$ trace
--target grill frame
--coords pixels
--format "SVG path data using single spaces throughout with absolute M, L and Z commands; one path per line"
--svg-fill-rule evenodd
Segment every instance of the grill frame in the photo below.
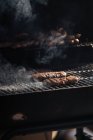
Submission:
M 0 97 L 0 104 L 3 108 L 0 111 L 0 127 L 2 130 L 10 128 L 12 129 L 27 128 L 31 127 L 32 131 L 38 132 L 39 131 L 49 130 L 63 128 L 70 128 L 76 126 L 88 125 L 93 123 L 93 107 L 92 109 L 93 104 L 92 100 L 93 98 L 93 87 L 84 87 L 82 88 L 61 90 L 56 90 L 52 92 L 51 91 L 32 93 L 34 94 L 28 94 L 30 93 L 16 95 L 6 96 L 5 97 L 3 96 Z M 21 121 L 15 121 L 11 120 L 13 114 L 17 113 L 21 113 L 20 112 L 27 115 L 27 120 Z
M 0 107 L 1 105 L 0 114 L 0 128 L 2 131 L 9 130 L 17 130 L 20 134 L 22 131 L 26 132 L 28 131 L 35 132 L 52 130 L 61 129 L 84 126 L 89 125 L 93 123 L 93 100 L 92 102 L 93 96 L 93 85 L 91 84 L 92 85 L 79 86 L 67 85 L 65 88 L 64 86 L 59 88 L 54 87 L 50 87 L 46 90 L 36 90 L 33 92 L 27 92 L 22 94 L 22 92 L 17 92 L 17 94 L 1 94 L 3 95 L 2 97 L 0 93 Z M 73 69 L 70 69 L 67 71 L 68 75 L 71 74 L 75 75 L 80 76 L 81 73 L 83 73 L 83 78 L 81 75 L 81 81 L 82 79 L 86 80 L 86 78 L 91 78 L 91 71 L 92 73 L 92 78 L 93 76 L 93 64 L 89 64 L 85 65 L 84 64 L 81 66 L 79 66 Z M 26 119 L 17 121 L 12 120 L 13 115 L 17 113 L 22 113 L 26 115 Z M 84 74 L 87 73 L 88 75 Z M 77 82 L 76 85 L 78 84 Z
M 0 96 L 6 96 L 20 94 L 27 94 L 27 93 L 31 94 L 46 92 L 52 92 L 61 90 L 74 89 L 88 87 L 92 87 L 93 85 L 93 64 L 89 64 L 85 65 L 84 64 L 82 65 L 77 67 L 73 69 L 69 69 L 65 71 L 67 74 L 67 76 L 71 75 L 80 77 L 80 79 L 77 83 L 69 84 L 62 85 L 58 86 L 57 84 L 57 86 L 53 86 L 49 85 L 48 84 L 43 82 L 43 81 L 39 83 L 43 83 L 42 84 L 41 88 L 40 86 L 36 86 L 35 88 L 35 84 L 33 87 L 34 81 L 30 84 L 30 80 L 29 83 L 27 82 L 24 83 L 20 82 L 17 84 L 18 83 L 6 85 L 0 85 Z M 30 70 L 27 74 L 28 77 L 29 75 L 29 72 L 30 72 L 30 74 L 34 72 L 32 72 Z M 36 74 L 38 71 L 38 70 L 34 70 Z M 48 70 L 51 71 L 53 70 Z M 52 67 L 51 69 L 53 69 Z

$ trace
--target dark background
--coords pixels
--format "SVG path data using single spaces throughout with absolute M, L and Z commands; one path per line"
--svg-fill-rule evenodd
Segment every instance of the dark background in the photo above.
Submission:
M 6 34 L 15 34 L 18 32 L 29 32 L 34 34 L 34 32 L 49 30 L 62 26 L 70 33 L 77 32 L 82 32 L 84 37 L 84 38 L 88 38 L 92 39 L 93 25 L 93 1 L 91 0 L 12 0 L 14 1 L 10 0 L 1 0 L 0 3 L 0 27 L 1 37 L 4 36 L 4 37 L 8 35 Z M 46 5 L 45 3 L 46 1 Z
M 69 34 L 81 33 L 82 35 L 80 42 L 88 42 L 93 41 L 93 1 L 91 0 L 0 0 L 0 40 L 6 41 L 7 40 L 11 40 L 15 38 L 16 34 L 23 33 L 21 32 L 26 32 L 34 36 L 34 35 L 38 36 L 38 33 L 41 32 L 45 33 L 51 31 L 49 30 L 54 30 L 60 27 L 63 27 L 68 33 Z M 61 47 L 62 48 L 57 47 L 55 51 L 55 47 L 51 50 L 49 50 L 49 48 L 45 46 L 45 48 L 40 50 L 36 49 L 35 50 L 33 45 L 33 51 L 31 46 L 31 48 L 9 49 L 10 48 L 0 49 L 0 53 L 2 53 L 5 58 L 10 62 L 19 64 L 20 65 L 26 65 L 24 66 L 31 65 L 35 65 L 35 67 L 37 67 L 37 62 L 40 69 L 43 64 L 47 67 L 47 65 L 51 64 L 55 66 L 56 64 L 64 66 L 63 65 L 65 64 L 66 66 L 70 65 L 71 67 L 73 64 L 88 63 L 93 62 L 93 48 L 88 48 L 90 47 L 84 48 L 75 48 L 67 46 L 65 46 L 65 49 Z M 43 56 L 46 61 L 48 58 L 48 62 L 40 62 L 43 58 Z M 62 53 L 58 56 L 59 55 L 55 56 L 60 52 L 61 49 Z M 52 54 L 54 58 L 49 59 L 49 58 Z M 64 59 L 63 60 L 65 54 L 66 58 Z M 53 52 L 56 52 L 57 51 L 58 52 L 53 54 Z M 40 63 L 36 61 L 39 60 L 39 62 Z

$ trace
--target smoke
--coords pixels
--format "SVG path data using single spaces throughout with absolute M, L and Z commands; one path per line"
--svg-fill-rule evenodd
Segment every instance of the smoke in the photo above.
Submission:
M 33 34 L 41 30 L 42 30 L 42 24 L 41 26 L 43 19 L 42 17 L 41 19 L 41 14 L 45 12 L 45 11 L 40 13 L 40 9 L 42 9 L 42 7 L 46 7 L 48 3 L 48 0 L 0 0 L 0 40 L 4 40 L 8 39 L 7 40 L 12 38 L 15 37 L 16 34 L 21 33 L 27 32 L 31 34 Z
M 24 92 L 25 90 L 28 91 L 29 89 L 30 93 L 32 89 L 39 89 L 37 88 L 42 89 L 44 87 L 43 83 L 38 81 L 38 80 L 33 79 L 32 75 L 35 71 L 34 69 L 28 70 L 24 67 L 23 66 L 17 67 L 19 66 L 14 66 L 11 64 L 1 56 L 0 57 L 0 90 L 2 91 L 17 92 Z
M 67 56 L 66 55 L 64 52 L 66 51 L 67 46 L 63 45 L 65 46 L 57 46 L 49 47 L 45 47 L 42 52 L 38 52 L 40 53 L 38 54 L 36 60 L 38 64 L 49 64 L 55 59 L 56 59 L 60 60 L 58 59 L 62 60 L 66 59 Z
M 40 45 L 41 48 L 36 57 L 36 62 L 39 64 L 50 64 L 54 59 L 58 59 L 63 60 L 66 58 L 66 53 L 65 55 L 66 50 L 69 46 L 68 41 L 68 35 L 66 31 L 62 28 L 57 28 L 59 29 L 53 30 L 52 31 L 45 34 L 43 34 L 43 33 L 39 35 L 39 39 L 41 40 Z
M 32 14 L 32 9 L 31 5 L 30 0 L 14 0 L 12 1 L 8 0 L 2 1 L 4 0 L 0 0 L 0 16 L 3 23 L 5 21 L 8 22 L 8 23 L 5 24 L 9 24 L 10 21 L 11 24 L 14 24 L 14 22 L 19 23 L 17 22 L 22 22 L 26 20 L 31 18 Z
M 41 4 L 46 5 L 48 4 L 48 0 L 36 0 L 37 2 Z

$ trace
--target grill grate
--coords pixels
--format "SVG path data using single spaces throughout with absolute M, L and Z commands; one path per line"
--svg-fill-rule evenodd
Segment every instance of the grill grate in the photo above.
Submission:
M 12 85 L 6 86 L 0 86 L 0 96 L 5 95 L 9 95 L 13 94 L 11 95 L 20 94 L 30 93 L 41 92 L 48 91 L 61 90 L 65 89 L 78 88 L 88 87 L 93 86 L 93 64 L 87 64 L 89 65 L 78 66 L 77 68 L 71 69 L 65 72 L 67 72 L 67 76 L 68 75 L 80 76 L 80 81 L 78 83 L 66 85 L 58 86 L 51 86 L 42 84 L 42 86 L 37 85 L 39 86 L 38 87 L 36 86 L 35 88 L 35 84 L 33 87 L 32 83 L 20 83 Z M 37 83 L 39 84 L 41 83 Z

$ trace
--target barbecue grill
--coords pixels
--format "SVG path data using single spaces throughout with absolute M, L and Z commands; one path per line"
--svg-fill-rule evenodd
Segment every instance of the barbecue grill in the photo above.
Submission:
M 31 87 L 30 83 L 21 83 L 17 85 L 11 85 L 7 86 L 5 85 L 0 87 L 0 102 L 2 107 L 0 113 L 0 124 L 1 130 L 6 130 L 9 132 L 8 133 L 12 131 L 8 128 L 12 128 L 13 133 L 12 134 L 15 135 L 19 133 L 20 134 L 24 129 L 24 133 L 28 132 L 29 131 L 33 132 L 57 129 L 68 128 L 79 126 L 79 127 L 88 125 L 92 123 L 93 121 L 92 116 L 93 118 L 92 106 L 93 102 L 92 101 L 93 79 L 93 64 L 84 64 L 82 65 L 77 67 L 73 69 L 69 69 L 66 71 L 68 75 L 73 74 L 71 75 L 79 76 L 82 78 L 81 79 L 78 83 L 74 84 L 59 86 L 44 86 L 43 88 L 37 87 Z M 13 120 L 13 116 L 17 114 L 22 114 L 22 119 L 17 120 Z M 10 135 L 11 136 L 11 132 Z
M 0 47 L 0 107 L 0 132 L 5 134 L 2 139 L 10 139 L 13 135 L 20 134 L 26 134 L 32 132 L 48 131 L 52 130 L 69 128 L 76 127 L 83 127 L 89 125 L 93 123 L 93 93 L 92 95 L 93 89 L 93 44 L 92 35 L 91 31 L 93 30 L 92 24 L 93 22 L 90 15 L 93 12 L 89 8 L 91 4 L 88 1 L 88 12 L 82 2 L 75 0 L 76 4 L 74 3 L 76 7 L 75 16 L 70 8 L 67 10 L 70 11 L 70 19 L 68 16 L 65 12 L 65 1 L 59 1 L 59 5 L 56 0 L 54 2 L 50 0 L 48 6 L 43 7 L 42 5 L 36 5 L 37 7 L 35 12 L 38 11 L 40 15 L 34 23 L 39 22 L 39 26 L 49 19 L 49 24 L 46 28 L 45 24 L 46 30 L 45 29 L 44 34 L 45 34 L 58 25 L 59 26 L 62 24 L 66 30 L 71 28 L 66 25 L 73 25 L 72 22 L 76 23 L 75 24 L 74 33 L 79 32 L 83 34 L 81 38 L 81 43 L 77 44 L 71 44 L 69 45 L 66 41 L 66 45 L 62 45 L 48 46 L 46 41 L 34 43 L 32 41 L 35 37 L 38 42 L 36 33 L 32 39 L 31 34 L 20 39 L 15 37 L 15 30 L 10 32 L 14 37 L 9 36 L 6 40 L 6 35 L 1 38 Z M 68 75 L 79 76 L 80 80 L 76 83 L 57 86 L 51 86 L 43 82 L 37 81 L 33 81 L 32 77 L 32 73 L 36 72 L 45 71 L 62 71 L 64 70 Z M 19 28 L 13 25 L 12 29 L 15 29 L 19 32 Z M 80 18 L 77 15 L 78 12 L 82 14 Z M 43 9 L 45 7 L 45 13 L 41 14 Z M 87 15 L 88 19 L 85 24 L 86 19 L 85 14 Z M 43 15 L 45 21 L 41 21 Z M 91 19 L 90 28 L 88 23 Z M 63 23 L 60 17 L 62 16 L 64 23 Z M 77 16 L 80 19 L 77 22 Z M 59 8 L 57 8 L 62 6 L 63 9 Z M 39 17 L 40 21 L 37 21 Z M 73 4 L 72 0 L 71 1 L 72 5 Z M 63 13 L 61 16 L 61 11 Z M 89 26 L 89 31 L 87 28 Z M 51 58 L 52 54 L 54 56 Z M 55 8 L 56 14 L 54 11 Z M 84 22 L 82 19 L 83 16 Z M 68 32 L 71 33 L 71 30 Z M 38 7 L 40 6 L 40 10 Z M 7 18 L 6 16 L 5 22 Z M 87 6 L 87 0 L 86 3 Z M 28 27 L 27 30 L 28 33 Z M 52 11 L 51 10 L 52 6 Z

